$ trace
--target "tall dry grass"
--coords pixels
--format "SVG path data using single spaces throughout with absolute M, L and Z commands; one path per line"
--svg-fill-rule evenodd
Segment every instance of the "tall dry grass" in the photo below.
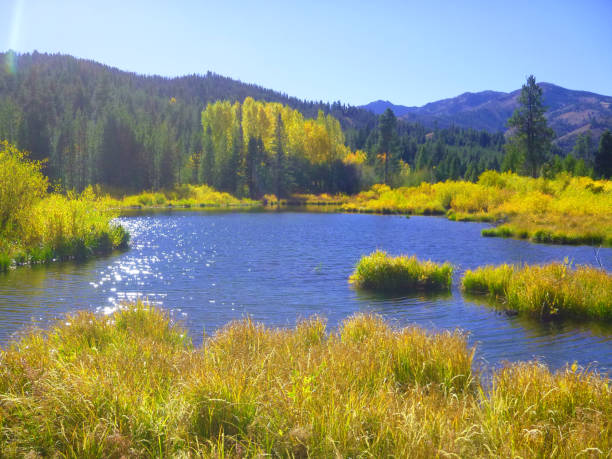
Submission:
M 583 454 L 607 456 L 612 448 L 612 392 L 607 378 L 575 367 L 553 373 L 538 363 L 515 364 L 493 374 L 491 388 L 484 387 L 472 369 L 473 352 L 461 333 L 432 333 L 416 328 L 394 329 L 376 316 L 358 315 L 347 319 L 337 330 L 328 331 L 324 320 L 315 317 L 302 322 L 292 329 L 271 329 L 247 320 L 230 323 L 206 340 L 201 348 L 194 348 L 184 330 L 174 324 L 165 313 L 138 303 L 107 317 L 83 312 L 67 317 L 49 331 L 33 331 L 8 346 L 0 355 L 0 449 L 4 456 L 136 457 L 151 456 L 259 457 L 263 455 L 291 457 L 432 457 L 455 455 L 466 457 L 568 457 Z
M 612 320 L 612 275 L 602 270 L 587 266 L 572 267 L 567 263 L 554 263 L 547 265 L 526 265 L 521 267 L 509 265 L 488 266 L 466 271 L 462 280 L 462 287 L 468 293 L 487 293 L 501 299 L 500 306 L 543 319 L 562 317 L 608 321 Z

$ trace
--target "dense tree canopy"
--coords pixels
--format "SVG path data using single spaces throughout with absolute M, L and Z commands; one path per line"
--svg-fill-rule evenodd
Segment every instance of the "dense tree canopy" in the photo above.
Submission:
M 364 153 L 352 153 L 345 144 L 344 134 L 337 119 L 320 111 L 316 119 L 306 119 L 300 111 L 279 103 L 256 101 L 248 96 L 242 104 L 238 102 L 220 101 L 208 105 L 202 113 L 203 149 L 198 181 L 204 182 L 218 189 L 254 198 L 273 193 L 281 196 L 298 191 L 334 191 L 353 192 L 358 191 L 357 169 L 358 164 L 353 157 Z M 348 181 L 340 179 L 340 176 L 354 178 Z

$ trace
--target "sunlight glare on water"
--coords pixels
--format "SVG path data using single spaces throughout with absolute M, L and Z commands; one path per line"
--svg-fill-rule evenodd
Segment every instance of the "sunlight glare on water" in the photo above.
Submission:
M 416 324 L 429 329 L 461 329 L 469 333 L 470 342 L 476 345 L 478 361 L 486 365 L 497 365 L 502 362 L 538 358 L 556 368 L 574 360 L 584 365 L 594 361 L 601 370 L 612 369 L 612 326 L 603 324 L 563 322 L 540 323 L 523 317 L 509 317 L 490 308 L 482 298 L 465 298 L 456 286 L 464 270 L 487 264 L 514 263 L 543 263 L 562 260 L 566 257 L 575 264 L 596 264 L 593 248 L 541 245 L 510 239 L 484 238 L 479 235 L 484 224 L 454 222 L 441 218 L 322 213 L 275 212 L 217 213 L 189 211 L 174 211 L 169 213 L 137 214 L 118 219 L 132 235 L 131 250 L 82 264 L 58 263 L 43 267 L 21 268 L 0 277 L 0 342 L 6 342 L 13 333 L 25 327 L 34 319 L 43 324 L 70 311 L 88 309 L 110 315 L 124 302 L 142 299 L 165 308 L 188 328 L 197 345 L 204 329 L 208 335 L 229 321 L 248 316 L 272 326 L 292 326 L 300 319 L 316 314 L 326 317 L 333 328 L 346 317 L 357 312 L 379 313 L 396 325 Z M 347 279 L 359 257 L 381 248 L 392 254 L 412 254 L 439 262 L 448 261 L 457 266 L 452 291 L 444 295 L 387 296 L 357 292 L 348 285 Z M 612 249 L 601 249 L 600 256 L 606 268 L 612 267 Z

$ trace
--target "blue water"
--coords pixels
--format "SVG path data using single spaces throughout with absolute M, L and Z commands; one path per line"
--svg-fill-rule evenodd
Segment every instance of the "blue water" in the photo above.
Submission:
M 299 319 L 315 314 L 325 316 L 331 328 L 355 312 L 376 312 L 398 325 L 416 324 L 429 329 L 462 329 L 469 334 L 470 343 L 476 346 L 479 366 L 497 366 L 506 361 L 540 359 L 555 369 L 575 360 L 582 365 L 591 364 L 604 371 L 612 370 L 612 326 L 593 323 L 556 322 L 542 323 L 523 317 L 509 317 L 486 305 L 485 299 L 466 299 L 457 288 L 462 271 L 486 264 L 515 263 L 543 263 L 567 258 L 577 264 L 597 264 L 594 249 L 586 246 L 577 247 L 534 244 L 525 241 L 480 237 L 480 231 L 486 224 L 453 222 L 439 217 L 411 217 L 352 214 L 283 212 L 217 213 L 189 211 L 127 216 L 119 219 L 132 235 L 130 251 L 81 264 L 60 263 L 30 268 L 20 268 L 0 277 L 0 344 L 31 324 L 44 325 L 70 311 L 88 309 L 104 313 L 112 312 L 122 301 L 144 298 L 167 309 L 189 329 L 196 343 L 201 342 L 203 330 L 208 335 L 227 322 L 247 316 L 273 326 L 293 326 Z M 441 296 L 383 296 L 360 293 L 350 287 L 347 280 L 359 257 L 381 248 L 392 254 L 412 254 L 440 262 L 449 261 L 457 267 L 452 292 Z M 601 249 L 598 256 L 609 271 L 612 267 L 612 249 Z

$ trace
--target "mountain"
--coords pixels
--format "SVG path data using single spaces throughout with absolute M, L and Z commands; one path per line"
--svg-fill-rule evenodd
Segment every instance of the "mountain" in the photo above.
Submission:
M 509 93 L 493 91 L 486 91 L 475 93 L 465 93 L 456 97 L 433 102 L 420 107 L 410 107 L 393 104 L 387 101 L 375 101 L 361 107 L 379 115 L 390 107 L 398 118 L 412 122 L 420 122 L 431 128 L 455 126 L 495 132 L 506 131 L 506 122 L 518 105 L 520 89 Z M 612 129 L 612 97 L 584 91 L 571 90 L 549 83 L 538 83 L 543 91 L 543 102 L 548 109 L 546 115 L 549 125 L 556 133 L 555 143 L 565 151 L 571 150 L 578 134 L 591 130 L 595 142 L 605 129 Z
M 389 101 L 377 100 L 361 107 L 370 111 L 378 115 L 382 114 L 389 107 L 394 113 L 396 117 L 402 117 L 412 112 L 416 107 L 408 107 L 400 105 L 395 105 Z

